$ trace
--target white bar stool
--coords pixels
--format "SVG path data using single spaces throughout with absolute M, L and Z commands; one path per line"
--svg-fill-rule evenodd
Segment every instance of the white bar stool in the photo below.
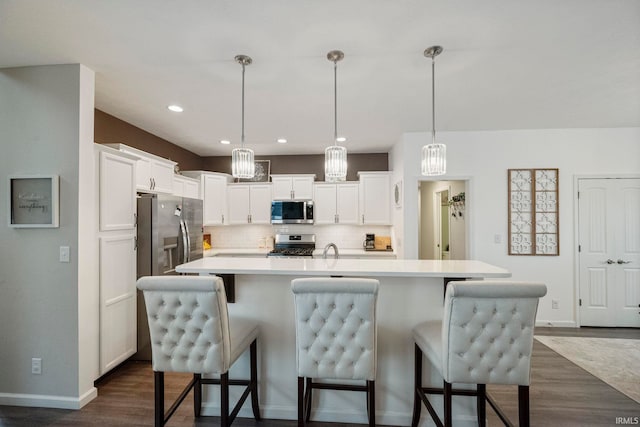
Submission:
M 486 399 L 506 426 L 512 425 L 494 401 L 486 392 L 486 384 L 518 385 L 519 426 L 529 426 L 529 400 L 530 366 L 535 320 L 539 299 L 547 293 L 544 283 L 477 281 L 449 282 L 446 290 L 443 320 L 426 322 L 418 325 L 413 329 L 415 344 L 415 388 L 412 427 L 417 427 L 420 418 L 421 408 L 423 402 L 437 426 L 452 427 L 452 395 L 476 396 L 478 425 L 482 427 L 486 425 Z M 444 388 L 422 387 L 422 358 L 424 352 L 434 369 L 440 372 L 444 380 Z M 444 395 L 444 422 L 439 418 L 427 397 L 428 393 Z M 452 383 L 477 384 L 477 390 L 460 390 L 452 388 Z
M 310 420 L 310 415 L 313 389 L 322 389 L 364 391 L 367 395 L 367 408 L 370 427 L 375 426 L 375 388 L 377 344 L 376 305 L 379 284 L 378 280 L 354 278 L 306 278 L 292 280 L 292 288 L 294 295 L 296 319 L 296 356 L 298 375 L 298 426 L 302 427 Z M 366 385 L 316 383 L 313 379 L 358 380 L 366 381 Z
M 203 384 L 219 384 L 221 388 L 221 426 L 229 427 L 250 393 L 253 413 L 256 420 L 260 420 L 257 389 L 257 348 L 258 324 L 253 320 L 229 317 L 223 282 L 221 278 L 214 276 L 149 276 L 138 279 L 137 286 L 144 293 L 151 339 L 155 390 L 155 427 L 164 426 L 192 388 L 194 389 L 194 415 L 200 417 Z M 194 373 L 193 378 L 165 414 L 164 407 L 164 372 L 183 372 Z M 230 367 L 248 347 L 250 351 L 250 380 L 229 380 L 228 373 Z M 231 413 L 229 413 L 229 385 L 241 385 L 247 387 Z M 219 379 L 202 378 L 202 374 L 219 375 Z

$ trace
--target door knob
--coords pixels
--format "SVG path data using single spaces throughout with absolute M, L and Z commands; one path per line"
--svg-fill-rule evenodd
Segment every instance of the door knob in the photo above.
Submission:
M 611 259 L 607 259 L 606 262 L 608 264 L 614 264 L 614 261 Z
M 632 262 L 630 261 L 625 261 L 621 259 L 618 259 L 617 262 L 617 264 L 627 264 Z

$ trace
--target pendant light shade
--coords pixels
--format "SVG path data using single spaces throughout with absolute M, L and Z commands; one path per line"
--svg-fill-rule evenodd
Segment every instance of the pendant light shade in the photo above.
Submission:
M 245 85 L 245 66 L 252 64 L 252 59 L 245 55 L 236 55 L 235 60 L 242 65 L 242 122 L 241 147 L 232 150 L 232 176 L 235 178 L 250 179 L 254 177 L 255 173 L 255 169 L 254 154 L 253 150 L 244 147 L 245 138 L 244 125 L 244 111 L 245 97 L 244 93 Z
M 345 147 L 337 145 L 338 140 L 337 125 L 337 62 L 344 58 L 344 52 L 337 50 L 327 53 L 327 59 L 334 63 L 334 145 L 330 146 L 325 149 L 325 181 L 342 181 L 346 180 L 347 170 L 347 151 Z
M 446 172 L 446 146 L 443 144 L 436 143 L 435 132 L 435 57 L 444 51 L 441 46 L 433 46 L 428 48 L 424 52 L 424 56 L 432 59 L 432 140 L 431 144 L 425 145 L 422 149 L 422 156 L 421 169 L 422 175 L 433 176 L 444 175 Z

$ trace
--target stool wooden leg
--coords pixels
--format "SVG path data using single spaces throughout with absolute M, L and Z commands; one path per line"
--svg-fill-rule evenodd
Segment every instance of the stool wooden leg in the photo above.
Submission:
M 415 343 L 414 358 L 414 398 L 413 415 L 411 425 L 413 427 L 417 427 L 420 418 L 422 403 L 418 390 L 422 387 L 422 352 L 419 346 Z
M 312 389 L 313 391 L 312 383 L 313 379 L 311 378 L 306 378 L 306 385 L 304 402 L 305 408 L 305 421 L 307 424 L 310 420 L 310 414 L 312 403 Z
M 201 374 L 194 374 L 194 378 L 195 382 L 194 385 L 194 413 L 195 417 L 200 417 L 201 413 L 202 391 Z
M 250 380 L 252 384 L 251 397 L 251 402 L 253 414 L 256 421 L 261 419 L 259 407 L 258 393 L 257 378 L 257 342 L 255 339 L 250 346 Z
M 221 397 L 221 407 L 220 412 L 221 422 L 221 426 L 226 427 L 230 426 L 229 421 L 229 381 L 228 372 L 220 375 L 220 383 L 221 391 L 220 389 Z
M 375 381 L 367 381 L 367 405 L 369 420 L 369 427 L 375 427 Z
M 452 427 L 452 384 L 444 381 L 444 389 L 443 393 L 444 407 L 444 427 Z
M 158 372 L 154 371 L 154 420 L 155 427 L 160 427 L 164 426 L 164 372 Z
M 477 384 L 477 409 L 478 427 L 486 427 L 486 384 Z
M 518 385 L 518 395 L 519 417 L 519 427 L 530 427 L 530 418 L 529 395 L 529 386 Z
M 304 427 L 304 413 L 305 407 L 304 403 L 305 387 L 305 377 L 298 377 L 298 427 Z

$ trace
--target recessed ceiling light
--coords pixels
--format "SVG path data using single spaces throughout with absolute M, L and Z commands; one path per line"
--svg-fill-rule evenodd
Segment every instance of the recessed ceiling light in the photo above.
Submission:
M 230 143 L 230 141 L 228 140 L 220 140 L 220 143 L 225 145 L 229 145 Z
M 338 142 L 344 142 L 348 139 L 345 137 L 337 137 L 336 140 Z
M 278 137 L 277 142 L 281 144 L 287 143 L 287 139 L 283 138 L 279 138 Z
M 177 105 L 170 105 L 167 107 L 170 111 L 175 112 L 183 112 L 184 110 L 181 106 Z

